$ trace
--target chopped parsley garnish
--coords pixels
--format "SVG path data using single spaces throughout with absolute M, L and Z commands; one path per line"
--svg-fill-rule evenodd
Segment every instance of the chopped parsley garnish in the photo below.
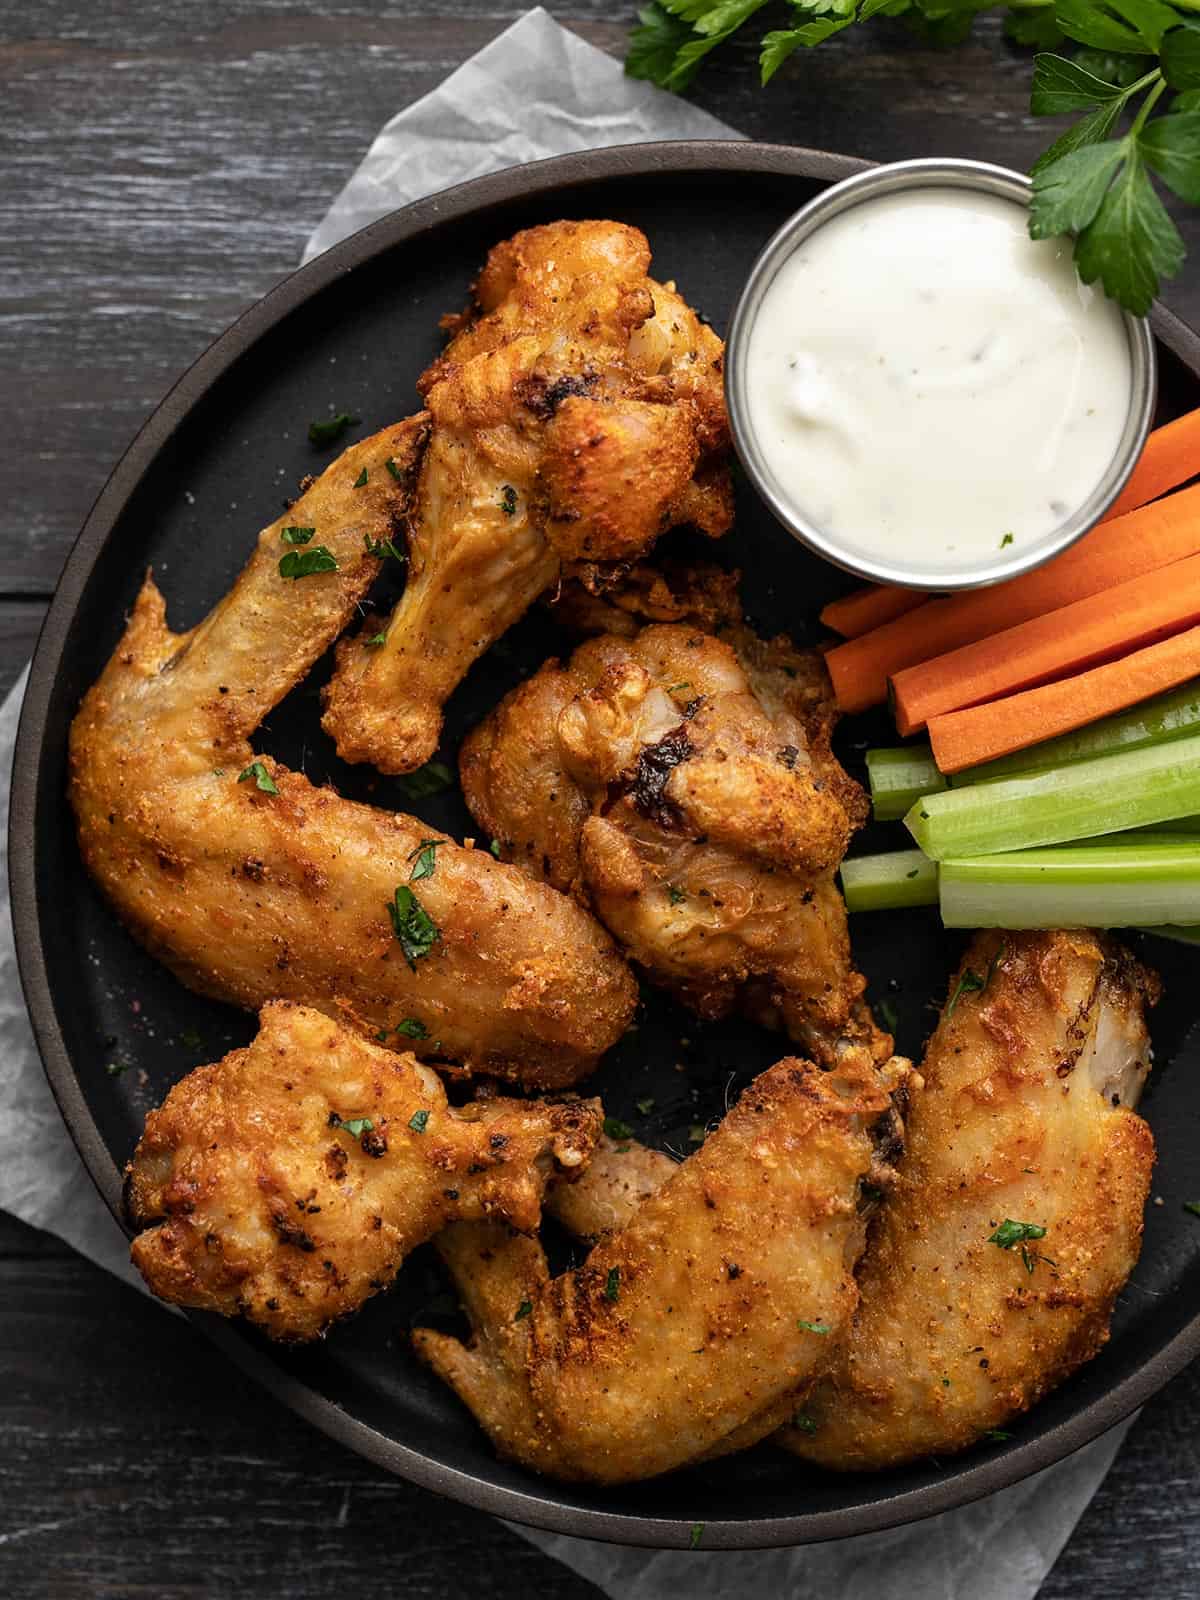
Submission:
M 420 1109 L 413 1114 L 408 1123 L 409 1128 L 418 1134 L 424 1134 L 431 1114 L 428 1109 Z
M 105 1070 L 108 1076 L 115 1078 L 122 1075 L 131 1068 L 132 1063 L 127 1061 L 115 1061 L 107 1063 Z
M 1183 1209 L 1195 1216 L 1200 1216 L 1200 1201 L 1189 1201 L 1183 1203 Z
M 531 1314 L 532 1308 L 532 1303 L 527 1299 L 523 1299 L 519 1304 L 514 1317 L 514 1321 L 519 1321 Z
M 332 1112 L 329 1120 L 330 1126 L 343 1129 L 355 1138 L 361 1138 L 362 1133 L 374 1131 L 374 1124 L 371 1118 L 363 1117 L 344 1119 Z
M 428 955 L 439 936 L 439 929 L 407 884 L 396 887 L 393 901 L 387 905 L 395 936 L 411 969 L 415 972 L 417 960 Z
M 1012 532 L 1006 532 L 1001 539 L 999 548 L 1003 549 L 1010 545 L 1014 542 L 1014 536 Z
M 354 481 L 353 488 L 360 488 L 367 485 L 369 480 L 368 469 L 364 466 L 359 475 Z
M 308 430 L 308 438 L 314 446 L 322 447 L 335 442 L 343 435 L 347 428 L 359 422 L 359 418 L 347 412 L 341 412 L 328 419 L 310 422 Z
M 289 551 L 281 558 L 278 569 L 282 578 L 296 580 L 309 576 L 338 570 L 338 562 L 330 550 L 322 545 L 309 549 Z
M 431 761 L 412 772 L 398 777 L 397 782 L 404 797 L 408 799 L 421 799 L 441 793 L 452 785 L 453 776 L 449 767 L 439 761 Z
M 423 1039 L 428 1037 L 428 1030 L 424 1023 L 417 1018 L 409 1017 L 402 1020 L 396 1027 L 394 1032 L 404 1037 L 416 1039 Z
M 656 1100 L 652 1097 L 645 1097 L 636 1101 L 636 1107 L 640 1114 L 644 1116 L 650 1115 L 655 1110 Z
M 270 795 L 277 795 L 279 791 L 270 774 L 261 760 L 256 760 L 240 773 L 237 782 L 242 783 L 253 779 L 258 789 Z
M 370 648 L 377 648 L 381 647 L 386 643 L 388 636 L 388 631 L 385 629 L 364 641 L 366 646 Z
M 987 1430 L 984 1436 L 988 1440 L 996 1442 L 1004 1442 L 1010 1440 L 1012 1436 L 1010 1432 L 996 1428 L 992 1428 Z
M 799 1411 L 792 1419 L 791 1425 L 799 1431 L 811 1435 L 817 1431 L 818 1425 L 816 1419 L 805 1413 Z
M 686 899 L 686 893 L 683 889 L 676 885 L 670 883 L 668 890 L 669 903 L 673 906 L 680 904 Z
M 811 1321 L 804 1319 L 797 1319 L 797 1326 L 800 1330 L 819 1335 L 827 1335 L 831 1333 L 832 1329 L 830 1324 L 818 1321 Z
M 383 539 L 373 538 L 368 534 L 363 534 L 364 547 L 368 555 L 382 559 L 391 558 L 402 563 L 406 558 L 404 553 L 400 552 L 390 538 Z
M 307 545 L 316 533 L 315 527 L 306 527 L 291 525 L 282 529 L 280 536 L 283 543 L 294 546 L 300 546 Z
M 1005 1219 L 987 1240 L 1003 1249 L 1010 1249 L 1023 1241 L 1040 1240 L 1046 1236 L 1047 1228 L 1035 1224 Z
M 397 481 L 403 481 L 404 475 L 403 471 L 392 457 L 388 457 L 385 464 L 390 475 Z
M 604 1290 L 604 1298 L 611 1302 L 617 1302 L 619 1298 L 620 1287 L 620 1267 L 613 1266 L 607 1273 Z
M 705 1528 L 705 1524 L 701 1522 L 692 1525 L 689 1538 L 689 1549 L 699 1549 Z
M 619 1141 L 630 1139 L 633 1135 L 633 1129 L 626 1123 L 620 1119 L 607 1115 L 603 1120 L 603 1131 L 608 1138 Z
M 496 860 L 500 860 L 501 854 L 501 845 L 498 839 L 493 838 L 490 843 L 489 848 L 490 853 Z
M 989 964 L 986 974 L 982 978 L 970 968 L 965 969 L 961 975 L 944 1013 L 943 1020 L 947 1020 L 952 1016 L 960 998 L 965 992 L 983 992 L 987 990 L 998 966 L 1006 954 L 1007 946 L 1002 943 L 998 947 Z
M 517 508 L 518 498 L 516 489 L 512 485 L 506 484 L 502 487 L 499 505 L 504 514 L 510 517 L 514 515 Z
M 919 868 L 914 868 L 905 874 L 906 879 L 913 879 L 917 877 L 919 872 Z
M 686 680 L 668 686 L 667 693 L 674 693 L 692 687 L 691 682 Z
M 445 841 L 439 840 L 427 839 L 421 841 L 417 848 L 407 858 L 415 863 L 410 873 L 410 882 L 433 877 L 436 867 L 436 849 Z

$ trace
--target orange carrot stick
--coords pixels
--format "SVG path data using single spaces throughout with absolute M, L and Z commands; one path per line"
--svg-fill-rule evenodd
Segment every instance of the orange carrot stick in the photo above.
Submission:
M 1200 474 L 1200 408 L 1173 420 L 1151 433 L 1128 483 L 1103 520 L 1111 520 L 1153 500 Z
M 1120 711 L 1200 676 L 1200 626 L 1082 673 L 974 707 L 929 718 L 928 731 L 937 767 L 948 775 L 1034 745 Z
M 1069 549 L 1040 568 L 993 587 L 963 592 L 930 602 L 870 633 L 836 646 L 826 658 L 839 707 L 846 712 L 860 711 L 885 700 L 887 680 L 901 671 L 1200 552 L 1200 485 L 1195 485 L 1100 525 Z
M 1200 554 L 1157 570 L 900 672 L 891 680 L 897 727 L 904 736 L 923 728 L 929 718 L 992 700 L 1079 671 L 1200 623 Z
M 924 604 L 930 598 L 927 591 L 911 590 L 896 586 L 868 585 L 829 603 L 820 612 L 820 619 L 825 625 L 845 638 L 856 638 Z

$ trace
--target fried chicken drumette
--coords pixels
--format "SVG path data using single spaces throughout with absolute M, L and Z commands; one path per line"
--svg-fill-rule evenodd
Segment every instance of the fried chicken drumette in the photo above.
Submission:
M 789 1058 L 757 1077 L 706 1142 L 595 1246 L 582 1267 L 551 1279 L 540 1245 L 493 1224 L 452 1226 L 437 1239 L 475 1332 L 470 1345 L 425 1327 L 413 1330 L 416 1350 L 470 1407 L 500 1452 L 553 1477 L 609 1483 L 648 1478 L 712 1454 L 731 1436 L 748 1445 L 780 1425 L 795 1388 L 824 1368 L 858 1301 L 852 1272 L 864 1239 L 863 1188 L 887 1180 L 881 1168 L 895 1141 L 895 1119 L 889 1094 L 904 1072 L 880 1073 L 866 1051 L 852 1048 L 834 1072 Z
M 530 228 L 493 249 L 449 346 L 419 381 L 430 429 L 408 518 L 408 585 L 376 648 L 363 646 L 382 631 L 377 619 L 341 647 L 323 722 L 344 758 L 397 774 L 419 766 L 435 752 L 446 698 L 478 656 L 567 572 L 591 582 L 609 565 L 637 560 L 669 527 L 688 522 L 714 538 L 728 530 L 732 517 L 720 341 L 673 288 L 649 279 L 650 249 L 641 231 L 613 221 L 571 221 Z
M 865 980 L 852 967 L 844 903 L 834 877 L 853 829 L 865 816 L 865 798 L 831 754 L 833 711 L 821 658 L 780 640 L 765 643 L 740 624 L 715 637 L 692 625 L 649 625 L 631 637 L 607 634 L 584 643 L 565 666 L 553 660 L 513 692 L 464 741 L 459 764 L 463 791 L 476 821 L 500 841 L 503 856 L 587 903 L 650 977 L 710 1020 L 738 1009 L 785 1031 L 822 1065 L 835 1062 L 848 1042 L 866 1043 L 878 1061 L 887 1056 L 891 1040 L 876 1030 L 862 998 Z
M 131 931 L 192 989 L 255 1010 L 276 997 L 298 1000 L 424 1056 L 433 1054 L 531 1086 L 561 1087 L 582 1077 L 626 1029 L 636 1001 L 635 982 L 606 933 L 578 906 L 482 851 L 465 850 L 415 818 L 351 802 L 252 751 L 249 736 L 343 628 L 380 566 L 379 544 L 393 535 L 405 511 L 427 428 L 419 419 L 383 431 L 347 450 L 259 540 L 256 551 L 229 593 L 198 626 L 178 636 L 167 629 L 163 597 L 148 577 L 115 652 L 84 701 L 70 733 L 70 790 L 84 862 Z M 303 555 L 311 575 L 288 579 L 280 562 Z M 404 1041 L 390 1031 L 411 1017 L 425 1032 Z
M 136 1228 L 131 1255 L 153 1293 L 173 1303 L 248 1318 L 276 1340 L 314 1339 L 392 1282 L 406 1255 L 451 1221 L 496 1218 L 527 1232 L 537 1227 L 543 1190 L 552 1174 L 571 1176 L 585 1163 L 600 1128 L 597 1102 L 548 1103 L 494 1098 L 452 1109 L 437 1075 L 410 1055 L 395 1055 L 347 1031 L 318 1011 L 279 1001 L 263 1008 L 260 1031 L 251 1046 L 189 1073 L 152 1113 L 126 1174 L 126 1209 Z
M 804 1427 L 787 1429 L 781 1441 L 810 1461 L 841 1470 L 874 1469 L 963 1449 L 1031 1406 L 1097 1353 L 1107 1340 L 1113 1304 L 1138 1259 L 1154 1152 L 1151 1130 L 1133 1110 L 1150 1063 L 1144 1008 L 1158 996 L 1158 981 L 1110 939 L 1079 931 L 977 934 L 963 959 L 921 1069 L 925 1087 L 914 1095 L 906 1118 L 906 1151 L 860 1271 L 861 1304 L 852 1330 L 828 1373 L 803 1401 Z

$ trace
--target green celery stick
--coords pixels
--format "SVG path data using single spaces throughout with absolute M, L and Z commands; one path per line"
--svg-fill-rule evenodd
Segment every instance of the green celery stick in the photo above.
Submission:
M 934 762 L 928 742 L 921 742 L 909 746 L 867 750 L 866 759 L 875 819 L 882 821 L 902 818 L 915 802 L 926 794 L 943 790 L 948 785 Z
M 1146 923 L 1185 924 L 1200 922 L 1200 839 L 1161 834 L 1144 834 L 945 861 L 938 872 L 943 925 L 962 928 L 1117 927 Z
M 848 859 L 842 863 L 841 878 L 848 911 L 855 912 L 906 908 L 936 904 L 938 899 L 938 878 L 936 866 L 919 849 L 889 852 Z
M 1139 931 L 1176 942 L 1192 945 L 1200 944 L 1200 925 L 1175 925 L 1167 924 L 1142 926 Z
M 951 789 L 922 798 L 909 812 L 904 821 L 917 844 L 935 861 L 1025 849 L 1131 829 L 1200 812 L 1200 734 L 1009 779 Z

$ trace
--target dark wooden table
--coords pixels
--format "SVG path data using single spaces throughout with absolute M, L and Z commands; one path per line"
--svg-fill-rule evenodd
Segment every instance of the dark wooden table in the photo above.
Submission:
M 297 0 L 49 0 L 39 7 L 0 0 L 0 352 L 5 444 L 0 464 L 0 687 L 7 688 L 28 656 L 66 551 L 112 463 L 174 378 L 234 316 L 296 263 L 306 236 L 388 115 L 431 88 L 518 12 L 470 0 L 431 10 L 410 0 L 323 0 L 318 17 Z M 594 1591 L 492 1521 L 386 1477 L 309 1429 L 254 1389 L 191 1331 L 48 1238 L 0 1216 L 0 1594 L 17 1600 L 147 1596 L 160 1600 L 248 1595 L 257 1600 L 415 1596 L 578 1597 Z M 769 93 L 756 90 L 753 47 L 737 46 L 697 90 L 700 102 L 750 135 L 879 157 L 956 152 L 1025 167 L 1046 138 L 1027 113 L 1029 63 L 987 18 L 971 43 L 947 54 L 920 48 L 896 24 L 874 23 L 792 63 Z M 1175 1598 L 1200 1592 L 1200 1370 L 1183 1377 L 1146 1409 L 1116 1467 L 1044 1586 L 1044 1600 Z M 575 0 L 551 9 L 594 43 L 618 53 L 634 1 Z M 1184 222 L 1196 262 L 1166 298 L 1186 319 L 1200 320 L 1200 220 Z

